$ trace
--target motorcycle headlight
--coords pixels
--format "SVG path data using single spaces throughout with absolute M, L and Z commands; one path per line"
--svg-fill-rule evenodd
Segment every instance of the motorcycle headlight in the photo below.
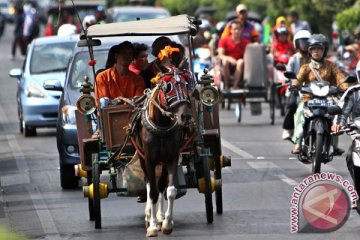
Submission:
M 61 110 L 62 110 L 62 115 L 64 124 L 70 124 L 75 125 L 76 123 L 75 111 L 78 109 L 74 106 L 69 105 L 65 105 Z
M 26 87 L 25 92 L 26 96 L 30 98 L 32 97 L 37 98 L 45 98 L 46 94 L 43 89 L 43 88 L 33 83 Z
M 311 84 L 310 87 L 311 91 L 315 94 L 313 95 L 320 96 L 324 96 L 328 95 L 330 88 L 329 86 L 320 87 L 314 84 Z
M 217 103 L 219 99 L 219 95 L 217 89 L 211 86 L 207 86 L 202 89 L 201 88 L 200 95 L 200 99 L 203 104 L 207 106 L 212 106 Z

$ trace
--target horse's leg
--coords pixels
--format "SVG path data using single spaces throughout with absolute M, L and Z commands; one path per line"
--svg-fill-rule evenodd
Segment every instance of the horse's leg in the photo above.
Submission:
M 162 224 L 163 221 L 165 216 L 164 211 L 164 193 L 167 183 L 167 169 L 165 164 L 163 164 L 162 168 L 162 172 L 158 182 L 159 195 L 158 204 L 157 214 L 156 214 L 159 227 L 161 228 Z
M 158 188 L 157 190 L 155 171 L 155 166 L 152 166 L 152 164 L 148 162 L 147 165 L 147 169 L 149 184 L 149 198 L 151 202 L 150 206 L 150 224 L 148 228 L 147 227 L 147 232 L 146 236 L 149 237 L 153 237 L 157 236 L 158 231 L 157 227 L 156 210 L 156 204 L 158 199 L 159 193 Z
M 145 211 L 145 228 L 147 229 L 149 227 L 150 223 L 151 205 L 150 192 L 150 185 L 147 181 L 146 185 L 147 195 L 147 199 Z
M 177 192 L 177 190 L 174 185 L 174 181 L 176 176 L 177 164 L 177 156 L 172 160 L 174 161 L 169 161 L 167 165 L 168 175 L 168 184 L 167 191 L 168 205 L 167 210 L 165 214 L 165 218 L 162 225 L 161 231 L 165 234 L 169 234 L 172 232 L 173 226 L 173 210 L 174 202 Z

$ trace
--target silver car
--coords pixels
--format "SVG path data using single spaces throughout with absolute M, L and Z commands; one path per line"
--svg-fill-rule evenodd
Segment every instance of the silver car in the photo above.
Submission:
M 36 128 L 45 127 L 56 127 L 58 112 L 59 101 L 62 91 L 51 91 L 45 90 L 44 86 L 57 82 L 63 86 L 64 85 L 66 70 L 74 49 L 76 43 L 79 39 L 79 35 L 61 36 L 38 38 L 32 41 L 28 48 L 26 57 L 22 68 L 12 69 L 9 74 L 12 77 L 17 79 L 18 83 L 17 94 L 17 98 L 19 125 L 20 132 L 26 137 L 36 135 Z

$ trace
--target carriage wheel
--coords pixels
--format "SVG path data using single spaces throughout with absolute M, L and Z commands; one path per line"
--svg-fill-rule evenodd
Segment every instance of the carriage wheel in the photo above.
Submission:
M 101 212 L 100 193 L 99 187 L 100 181 L 100 167 L 98 161 L 98 153 L 93 153 L 92 155 L 93 169 L 93 208 L 94 212 L 95 228 L 97 229 L 101 229 Z
M 235 112 L 235 113 L 237 120 L 238 124 L 239 123 L 241 122 L 242 114 L 242 106 L 240 101 L 236 107 Z
M 228 100 L 227 103 L 227 110 L 230 110 L 231 108 L 232 98 L 230 97 L 226 100 Z
M 270 108 L 270 113 L 271 125 L 274 125 L 275 119 L 275 89 L 276 91 L 275 86 L 274 84 L 269 88 L 271 88 L 270 93 L 270 102 L 269 100 Z
M 221 214 L 223 213 L 223 209 L 222 192 L 222 185 L 218 186 L 217 187 L 215 193 L 216 204 L 216 208 L 217 214 Z M 216 181 L 217 180 L 221 180 L 222 178 L 221 170 L 220 159 L 218 158 L 214 160 L 215 162 L 215 169 L 214 173 Z
M 201 156 L 202 161 L 203 171 L 205 183 L 205 201 L 207 222 L 212 224 L 213 220 L 213 208 L 212 197 L 211 184 L 211 180 L 209 164 L 209 160 L 207 156 L 206 155 L 207 151 L 203 151 L 206 149 L 202 149 L 202 154 L 206 156 Z
M 88 202 L 89 216 L 90 221 L 94 221 L 94 209 L 93 198 L 92 200 L 89 196 L 88 198 Z M 92 171 L 87 171 L 87 186 L 90 186 L 92 183 Z

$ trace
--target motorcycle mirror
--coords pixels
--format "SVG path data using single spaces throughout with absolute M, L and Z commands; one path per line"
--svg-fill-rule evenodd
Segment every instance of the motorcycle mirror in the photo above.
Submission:
M 283 64 L 276 64 L 275 68 L 278 70 L 282 71 L 286 71 L 286 66 Z
M 337 105 L 332 105 L 334 106 L 330 106 L 327 108 L 327 112 L 331 115 L 337 115 L 342 113 L 342 109 Z
M 285 77 L 289 79 L 296 79 L 296 74 L 293 72 L 286 71 L 284 74 Z

